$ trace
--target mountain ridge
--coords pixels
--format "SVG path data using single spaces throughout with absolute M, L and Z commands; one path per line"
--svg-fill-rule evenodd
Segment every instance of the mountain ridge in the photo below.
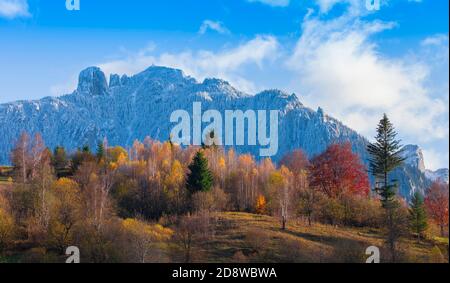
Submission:
M 303 105 L 296 94 L 289 94 L 280 90 L 266 90 L 253 95 L 239 91 L 226 81 L 214 78 L 208 78 L 200 82 L 186 75 L 180 70 L 163 67 L 153 66 L 133 76 L 111 74 L 108 82 L 102 70 L 97 67 L 89 67 L 80 73 L 77 89 L 73 93 L 57 97 L 46 97 L 40 100 L 12 102 L 0 105 L 0 135 L 4 141 L 0 141 L 0 163 L 8 163 L 8 155 L 14 142 L 23 130 L 33 133 L 40 132 L 49 147 L 64 146 L 69 150 L 73 150 L 84 144 L 94 147 L 98 141 L 106 137 L 110 144 L 128 147 L 137 139 L 142 140 L 147 136 L 159 140 L 168 140 L 170 133 L 169 116 L 174 110 L 182 109 L 191 112 L 193 102 L 202 102 L 203 110 L 214 109 L 222 111 L 226 109 L 256 110 L 279 110 L 279 153 L 273 158 L 276 162 L 286 153 L 298 148 L 303 149 L 310 158 L 322 152 L 331 143 L 350 141 L 354 149 L 367 164 L 368 156 L 366 149 L 368 140 L 364 137 L 338 120 L 328 115 L 320 108 L 316 111 Z M 423 166 L 423 155 L 417 146 L 409 145 L 410 161 L 395 171 L 392 177 L 400 181 L 400 193 L 408 199 L 416 190 L 423 191 L 432 183 Z M 237 147 L 239 153 L 250 153 L 257 156 L 257 148 L 253 146 Z

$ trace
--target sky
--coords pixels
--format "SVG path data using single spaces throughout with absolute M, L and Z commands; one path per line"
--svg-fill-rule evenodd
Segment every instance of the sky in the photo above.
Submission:
M 113 73 L 133 75 L 154 64 L 177 68 L 200 81 L 208 77 L 217 77 L 227 80 L 239 89 L 253 94 L 265 89 L 280 89 L 289 93 L 295 93 L 303 104 L 314 109 L 320 106 L 328 114 L 337 118 L 370 139 L 375 135 L 375 126 L 383 113 L 387 113 L 395 125 L 404 144 L 418 144 L 424 149 L 426 167 L 433 169 L 449 166 L 449 65 L 448 12 L 449 0 L 381 0 L 379 9 L 367 9 L 365 0 L 166 0 L 162 1 L 142 0 L 113 1 L 103 0 L 80 0 L 80 10 L 67 10 L 65 0 L 0 0 L 0 103 L 68 94 L 75 90 L 79 72 L 89 66 L 100 66 L 107 75 Z

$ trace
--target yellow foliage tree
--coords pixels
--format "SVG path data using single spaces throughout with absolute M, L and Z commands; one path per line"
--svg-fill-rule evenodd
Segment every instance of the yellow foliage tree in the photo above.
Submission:
M 151 224 L 135 219 L 127 219 L 122 221 L 122 228 L 126 235 L 130 239 L 129 243 L 133 246 L 131 251 L 134 259 L 144 264 L 148 260 L 149 253 L 152 249 L 156 249 L 159 247 L 157 245 L 171 238 L 173 234 L 173 231 L 158 224 Z
M 74 228 L 77 223 L 81 221 L 81 199 L 79 185 L 74 180 L 66 178 L 61 178 L 53 183 L 52 190 L 53 199 L 51 209 L 51 217 L 49 231 L 49 244 L 61 250 L 64 249 L 72 244 Z
M 179 212 L 181 208 L 182 204 L 182 200 L 184 195 L 183 192 L 185 180 L 185 172 L 183 167 L 180 161 L 175 160 L 172 165 L 171 169 L 164 181 L 165 192 L 168 196 L 170 209 L 171 209 L 175 212 Z
M 267 204 L 265 196 L 261 195 L 259 195 L 257 199 L 256 206 L 256 213 L 262 215 L 266 213 L 266 206 Z
M 127 160 L 128 160 L 128 152 L 123 148 L 119 146 L 115 146 L 117 147 L 112 147 L 107 149 L 107 158 L 109 162 L 117 163 L 121 164 L 120 163 L 119 161 L 123 162 Z

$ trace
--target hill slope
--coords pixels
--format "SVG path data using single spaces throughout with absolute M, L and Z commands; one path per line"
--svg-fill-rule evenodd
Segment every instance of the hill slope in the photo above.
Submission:
M 364 263 L 367 258 L 365 251 L 370 246 L 378 246 L 381 251 L 381 262 L 385 262 L 383 246 L 384 241 L 381 231 L 365 228 L 338 227 L 316 223 L 309 227 L 306 222 L 290 222 L 286 231 L 281 231 L 279 221 L 273 217 L 242 213 L 228 212 L 218 214 L 215 229 L 215 236 L 206 241 L 202 245 L 194 247 L 194 252 L 198 254 L 198 261 L 219 262 L 297 262 L 301 263 L 310 262 L 341 262 Z M 400 248 L 403 252 L 401 262 L 440 262 L 443 257 L 448 259 L 447 249 L 449 245 L 432 241 L 425 241 L 419 244 L 415 239 L 406 238 L 401 241 Z

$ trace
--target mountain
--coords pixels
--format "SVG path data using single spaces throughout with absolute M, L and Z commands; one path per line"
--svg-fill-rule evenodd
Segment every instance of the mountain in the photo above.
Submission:
M 408 200 L 412 199 L 411 198 L 417 191 L 424 195 L 426 193 L 426 189 L 430 187 L 432 182 L 425 174 L 425 164 L 423 152 L 419 146 L 415 145 L 405 145 L 402 149 L 402 157 L 405 159 L 402 166 L 396 169 L 391 176 L 393 180 L 395 180 L 400 184 L 399 189 L 399 193 Z
M 444 182 L 448 184 L 449 182 L 449 169 L 439 169 L 435 171 L 430 170 L 426 170 L 425 174 L 428 178 L 434 182 L 435 181 L 439 181 Z
M 426 171 L 425 166 L 425 164 L 423 152 L 419 146 L 415 145 L 407 145 L 402 148 L 403 157 L 405 159 L 404 163 L 412 167 L 416 168 L 423 173 Z
M 273 158 L 276 162 L 285 154 L 295 149 L 301 148 L 311 157 L 325 150 L 327 146 L 333 143 L 349 141 L 363 160 L 367 163 L 368 155 L 365 149 L 369 141 L 339 121 L 325 114 L 321 108 L 315 111 L 303 105 L 295 94 L 288 94 L 278 90 L 269 90 L 253 95 L 242 92 L 236 89 L 227 82 L 219 79 L 206 79 L 202 82 L 198 82 L 193 78 L 184 75 L 181 70 L 153 66 L 131 77 L 112 74 L 108 82 L 103 72 L 98 67 L 90 67 L 80 73 L 77 89 L 71 94 L 59 97 L 48 97 L 35 101 L 19 101 L 0 105 L 0 164 L 9 163 L 8 154 L 22 131 L 33 133 L 41 133 L 48 146 L 52 148 L 61 145 L 72 151 L 84 144 L 94 149 L 98 141 L 106 137 L 111 145 L 131 146 L 136 139 L 142 140 L 147 136 L 160 140 L 168 140 L 174 123 L 170 123 L 170 115 L 177 110 L 184 110 L 192 114 L 193 102 L 201 102 L 203 110 L 214 109 L 222 113 L 226 110 L 279 110 L 279 152 Z M 431 182 L 425 175 L 422 155 L 412 148 L 407 148 L 409 161 L 392 176 L 400 182 L 400 193 L 407 198 L 416 190 L 424 190 Z M 258 157 L 260 147 L 252 146 L 237 146 L 236 150 L 241 153 L 250 153 Z

